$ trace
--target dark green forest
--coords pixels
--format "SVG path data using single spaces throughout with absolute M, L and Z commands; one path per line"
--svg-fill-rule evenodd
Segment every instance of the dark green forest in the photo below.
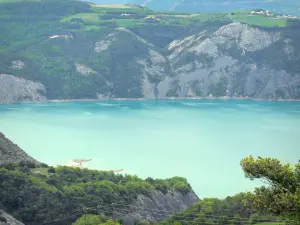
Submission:
M 122 220 L 117 213 L 124 213 L 131 204 L 136 200 L 139 195 L 151 197 L 154 190 L 165 194 L 171 191 L 179 191 L 183 196 L 193 191 L 186 179 L 179 177 L 164 180 L 148 178 L 144 180 L 132 175 L 119 175 L 109 172 L 59 166 L 54 168 L 43 164 L 42 168 L 35 168 L 34 164 L 26 163 L 19 164 L 7 164 L 0 169 L 0 207 L 26 224 L 41 224 L 45 223 L 70 224 L 76 220 L 76 225 L 84 224 L 87 219 L 90 225 L 109 224 L 122 224 Z M 191 224 L 199 225 L 226 224 L 231 225 L 254 224 L 273 222 L 277 224 L 300 224 L 300 210 L 299 180 L 300 164 L 281 164 L 279 160 L 268 158 L 262 158 L 254 159 L 252 156 L 242 159 L 241 164 L 246 176 L 251 179 L 262 179 L 268 182 L 269 186 L 257 187 L 254 192 L 242 193 L 222 199 L 214 198 L 203 198 L 182 213 L 175 213 L 171 217 L 163 219 L 159 224 L 163 225 L 178 224 L 186 225 Z M 135 224 L 153 224 L 154 221 L 137 220 Z
M 0 169 L 0 208 L 1 208 L 26 224 L 41 224 L 46 221 L 51 221 L 59 217 L 75 211 L 81 211 L 84 206 L 96 207 L 99 205 L 105 206 L 106 211 L 112 211 L 112 203 L 124 205 L 133 203 L 139 195 L 150 196 L 153 190 L 165 193 L 171 190 L 178 191 L 184 195 L 191 191 L 191 187 L 184 178 L 176 177 L 167 180 L 155 179 L 150 178 L 143 180 L 135 176 L 127 175 L 117 175 L 111 172 L 102 172 L 94 170 L 64 167 L 47 167 L 36 169 L 33 165 L 21 163 L 21 165 L 14 165 L 10 164 Z M 56 224 L 69 224 L 77 218 L 75 216 L 59 222 Z M 34 171 L 42 171 L 42 173 L 37 173 Z M 105 216 L 112 216 L 110 213 Z

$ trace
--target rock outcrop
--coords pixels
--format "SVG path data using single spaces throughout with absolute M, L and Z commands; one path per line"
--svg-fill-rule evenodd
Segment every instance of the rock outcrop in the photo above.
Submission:
M 172 92 L 174 96 L 181 97 L 186 97 L 190 89 L 200 97 L 206 97 L 211 93 L 213 97 L 218 97 L 225 96 L 227 91 L 231 96 L 256 98 L 263 99 L 285 99 L 296 98 L 300 95 L 299 88 L 300 74 L 293 74 L 285 68 L 276 68 L 270 63 L 260 61 L 257 56 L 259 55 L 270 62 L 275 57 L 282 57 L 282 61 L 288 58 L 281 53 L 286 53 L 290 59 L 296 49 L 291 45 L 291 41 L 287 41 L 281 37 L 282 33 L 278 31 L 269 31 L 252 27 L 248 25 L 239 23 L 233 23 L 220 27 L 217 31 L 210 33 L 205 30 L 191 36 L 184 37 L 182 40 L 175 40 L 167 46 L 171 53 L 168 57 L 175 75 L 170 79 L 164 80 L 165 85 L 158 89 L 159 97 L 164 97 L 166 90 L 166 85 Z M 273 50 L 273 46 L 281 45 L 282 42 L 286 44 L 280 49 Z
M 3 133 L 0 132 L 0 166 L 9 163 L 29 162 L 35 164 L 40 164 L 39 162 L 31 157 L 18 146 L 12 142 L 12 141 L 5 137 Z
M 224 22 L 212 23 L 188 32 L 185 36 L 181 36 L 173 39 L 163 48 L 156 42 L 151 43 L 151 33 L 142 33 L 138 35 L 128 28 L 119 27 L 114 29 L 98 38 L 89 37 L 89 33 L 77 36 L 68 42 L 70 49 L 63 51 L 63 43 L 53 40 L 60 50 L 59 57 L 65 57 L 58 60 L 54 57 L 46 57 L 39 62 L 32 62 L 35 68 L 44 68 L 39 70 L 44 72 L 33 77 L 40 82 L 31 81 L 21 78 L 23 73 L 28 77 L 30 65 L 16 60 L 11 75 L 0 74 L 0 103 L 29 102 L 38 102 L 47 99 L 82 99 L 134 98 L 197 97 L 233 97 L 271 100 L 288 99 L 300 99 L 300 51 L 298 42 L 299 38 L 299 28 L 266 29 L 235 22 Z M 40 48 L 41 54 L 46 55 L 45 48 Z M 55 44 L 48 42 L 40 45 Z M 77 54 L 77 48 L 82 50 Z M 65 63 L 64 58 L 69 58 Z M 11 63 L 7 66 L 11 68 Z M 73 53 L 70 48 L 74 49 Z
M 155 190 L 151 196 L 139 195 L 136 201 L 125 209 L 122 205 L 115 205 L 116 216 L 121 217 L 124 224 L 128 225 L 132 225 L 136 221 L 151 221 L 155 222 L 160 221 L 173 214 L 177 212 L 183 212 L 187 208 L 199 200 L 198 196 L 193 192 L 185 194 L 175 191 L 170 190 L 165 194 Z
M 24 224 L 20 222 L 11 216 L 0 210 L 0 225 L 24 225 Z
M 118 199 L 124 198 L 118 203 L 112 203 L 112 208 L 108 211 L 107 206 L 103 206 L 103 209 L 99 204 L 99 211 L 108 212 L 111 217 L 111 212 L 113 212 L 112 218 L 121 218 L 125 225 L 133 225 L 138 221 L 147 221 L 158 222 L 175 213 L 183 212 L 186 209 L 195 203 L 199 200 L 198 196 L 191 190 L 179 191 L 173 187 L 168 189 L 163 192 L 161 191 L 153 190 L 146 194 L 137 193 L 137 198 L 131 199 L 129 204 L 128 201 L 128 197 L 123 196 Z M 29 156 L 21 149 L 0 133 L 0 166 L 8 163 L 29 162 L 35 164 L 40 164 L 37 161 Z M 2 211 L 0 211 L 0 225 L 23 225 L 21 223 Z M 122 204 L 123 200 L 127 203 Z
M 29 101 L 30 102 L 39 102 L 45 100 L 44 92 L 45 94 L 45 88 L 43 84 L 36 82 L 35 82 L 18 77 L 11 75 L 4 74 L 0 74 L 0 104 L 25 102 Z M 20 68 L 20 65 L 18 64 L 18 68 Z

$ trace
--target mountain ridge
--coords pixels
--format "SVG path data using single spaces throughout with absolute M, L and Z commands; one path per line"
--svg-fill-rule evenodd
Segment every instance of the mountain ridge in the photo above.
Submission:
M 166 98 L 221 98 L 226 97 L 235 99 L 296 100 L 300 98 L 299 73 L 300 47 L 298 43 L 300 23 L 298 18 L 285 18 L 269 12 L 261 12 L 257 15 L 250 12 L 240 12 L 213 14 L 183 14 L 158 12 L 136 6 L 124 5 L 90 5 L 82 2 L 64 1 L 59 13 L 55 10 L 58 6 L 47 0 L 42 0 L 35 3 L 27 4 L 23 14 L 16 16 L 17 6 L 22 3 L 0 4 L 6 17 L 0 18 L 0 25 L 6 32 L 1 42 L 3 47 L 0 52 L 0 103 L 39 102 L 73 99 L 143 99 Z M 38 17 L 32 17 L 32 10 L 37 12 Z M 49 28 L 43 31 L 45 23 Z M 14 24 L 16 29 L 8 29 Z
M 3 133 L 0 132 L 0 166 L 2 166 L 6 164 L 15 163 L 30 163 L 34 165 L 40 165 L 40 162 L 39 162 L 31 157 L 24 151 L 22 149 L 7 138 L 5 137 Z

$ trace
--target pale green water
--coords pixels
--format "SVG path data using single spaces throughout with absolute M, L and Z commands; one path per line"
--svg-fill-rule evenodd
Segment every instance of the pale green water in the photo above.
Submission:
M 71 103 L 52 103 L 32 105 L 0 105 L 0 130 L 31 155 L 37 159 L 52 165 L 59 164 L 66 164 L 70 159 L 81 158 L 93 158 L 91 162 L 87 164 L 90 168 L 113 169 L 123 168 L 128 173 L 134 173 L 144 178 L 148 176 L 164 178 L 175 176 L 182 176 L 187 178 L 200 197 L 220 197 L 234 194 L 243 191 L 253 189 L 254 183 L 245 179 L 239 163 L 242 158 L 249 155 L 275 157 L 286 161 L 297 162 L 300 157 L 299 143 L 300 139 L 300 103 L 284 102 L 272 102 L 189 100 L 175 101 L 160 100 L 158 101 L 118 101 Z

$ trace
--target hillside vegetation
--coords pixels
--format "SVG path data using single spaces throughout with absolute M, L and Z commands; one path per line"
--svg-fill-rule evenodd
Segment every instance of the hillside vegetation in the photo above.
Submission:
M 92 207 L 94 210 L 89 213 L 101 212 L 109 217 L 113 216 L 114 204 L 119 205 L 127 205 L 129 210 L 131 204 L 133 204 L 142 196 L 146 196 L 151 197 L 155 191 L 165 194 L 168 192 L 178 192 L 184 195 L 192 192 L 191 187 L 184 178 L 176 177 L 167 180 L 155 179 L 151 179 L 143 180 L 135 176 L 125 175 L 117 175 L 112 173 L 93 170 L 75 168 L 63 167 L 52 168 L 45 165 L 45 169 L 30 169 L 35 165 L 26 163 L 17 164 L 8 164 L 4 167 L 0 168 L 0 208 L 1 208 L 26 224 L 33 224 L 53 223 L 56 219 L 58 224 L 69 224 L 85 212 L 81 211 L 86 207 Z M 37 172 L 46 170 L 47 174 Z M 94 208 L 100 205 L 102 208 Z
M 93 170 L 74 168 L 60 166 L 55 168 L 45 165 L 41 168 L 36 168 L 30 163 L 10 163 L 0 168 L 0 208 L 26 224 L 68 224 L 81 225 L 85 224 L 94 225 L 104 224 L 109 225 L 131 224 L 148 225 L 211 225 L 215 224 L 230 225 L 242 225 L 246 224 L 255 225 L 286 225 L 299 224 L 299 206 L 297 202 L 299 197 L 299 188 L 291 195 L 281 193 L 286 186 L 284 182 L 280 181 L 268 189 L 263 187 L 259 188 L 253 193 L 241 193 L 224 199 L 212 198 L 205 198 L 198 201 L 183 212 L 170 211 L 162 209 L 160 205 L 148 207 L 145 198 L 155 198 L 155 192 L 162 193 L 161 197 L 169 193 L 175 198 L 177 192 L 184 196 L 191 195 L 192 190 L 186 179 L 179 177 L 164 180 L 148 178 L 143 180 L 135 176 L 127 175 L 117 175 L 112 173 Z M 263 167 L 272 162 L 278 164 L 278 160 L 261 158 L 256 161 L 251 157 L 242 160 L 242 166 L 246 173 L 256 177 L 265 174 L 260 169 L 256 171 L 251 166 Z M 141 211 L 148 213 L 154 213 L 155 217 L 143 216 L 130 221 L 125 219 Z M 278 201 L 267 193 L 275 191 L 279 198 Z M 138 207 L 134 204 L 142 199 L 144 199 Z M 295 175 L 297 176 L 299 165 L 296 165 Z M 288 169 L 284 164 L 282 170 Z M 263 190 L 266 195 L 260 195 Z
M 249 15 L 249 11 L 236 11 L 231 13 L 195 14 L 154 11 L 137 5 L 100 5 L 72 0 L 29 0 L 27 1 L 0 1 L 0 27 L 2 31 L 0 37 L 0 83 L 4 84 L 0 89 L 0 103 L 8 103 L 24 101 L 42 101 L 47 99 L 124 98 L 184 97 L 192 93 L 192 96 L 204 97 L 210 94 L 217 97 L 225 95 L 227 89 L 239 96 L 249 96 L 255 98 L 298 98 L 300 94 L 298 79 L 291 74 L 300 74 L 298 42 L 300 24 L 298 19 L 268 17 L 264 15 Z M 283 81 L 274 81 L 278 87 L 272 86 L 265 94 L 263 89 L 267 83 L 265 79 L 256 81 L 259 85 L 249 87 L 247 79 L 241 77 L 249 72 L 252 64 L 263 72 L 268 67 L 268 74 L 274 74 L 273 78 L 266 75 L 267 80 L 283 76 L 275 74 L 287 72 L 288 80 L 294 79 L 293 85 L 281 85 Z M 246 44 L 228 45 L 219 41 L 225 38 Z M 229 32 L 236 37 L 221 34 L 227 29 L 235 29 Z M 217 48 L 217 53 L 212 57 L 210 52 Z M 193 71 L 193 75 L 182 76 Z M 195 76 L 196 72 L 204 77 Z M 220 72 L 225 76 L 216 76 Z M 248 50 L 247 56 L 242 55 Z M 8 88 L 8 82 L 12 88 Z M 249 40 L 248 36 L 254 38 Z M 237 78 L 227 76 L 238 76 Z

